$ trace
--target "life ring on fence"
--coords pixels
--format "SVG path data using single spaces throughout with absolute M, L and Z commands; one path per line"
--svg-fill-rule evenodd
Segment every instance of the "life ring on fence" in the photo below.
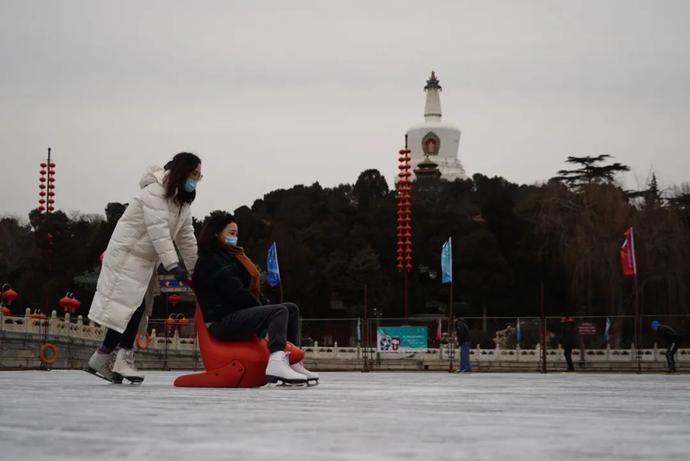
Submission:
M 59 351 L 58 347 L 51 343 L 44 343 L 41 347 L 39 353 L 39 358 L 42 363 L 48 366 L 52 366 L 58 359 Z M 46 354 L 47 351 L 50 351 L 50 355 L 48 357 Z
M 151 335 L 145 335 L 138 334 L 135 341 L 138 350 L 146 350 L 150 345 L 152 341 Z M 144 340 L 143 345 L 141 341 L 141 340 L 143 336 Z

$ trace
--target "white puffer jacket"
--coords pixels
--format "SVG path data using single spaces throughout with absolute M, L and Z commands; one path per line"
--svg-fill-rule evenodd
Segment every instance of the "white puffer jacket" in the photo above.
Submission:
M 163 183 L 166 173 L 161 167 L 154 166 L 147 168 L 140 182 L 141 192 L 140 197 L 133 199 L 118 222 L 105 252 L 95 294 L 88 317 L 95 322 L 122 333 L 125 329 L 132 315 L 141 304 L 152 276 L 160 262 L 168 270 L 180 262 L 172 241 L 177 245 L 185 265 L 190 271 L 194 268 L 197 258 L 197 245 L 194 233 L 189 205 L 178 206 L 172 199 L 166 199 Z

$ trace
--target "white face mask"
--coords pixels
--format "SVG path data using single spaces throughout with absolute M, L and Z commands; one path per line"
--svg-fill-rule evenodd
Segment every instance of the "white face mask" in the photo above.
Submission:
M 229 235 L 225 237 L 225 243 L 234 246 L 236 246 L 238 241 L 238 237 L 236 236 Z

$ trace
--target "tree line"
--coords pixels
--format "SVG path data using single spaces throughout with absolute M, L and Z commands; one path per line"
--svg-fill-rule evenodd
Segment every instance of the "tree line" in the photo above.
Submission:
M 538 316 L 542 285 L 547 315 L 625 315 L 633 312 L 631 279 L 622 276 L 618 260 L 624 230 L 631 225 L 635 228 L 641 305 L 644 313 L 683 315 L 690 313 L 690 189 L 686 185 L 661 193 L 654 177 L 644 191 L 625 191 L 615 180 L 616 174 L 629 168 L 618 163 L 609 164 L 609 156 L 568 157 L 567 162 L 573 166 L 543 184 L 519 185 L 502 178 L 477 174 L 465 180 L 432 179 L 414 182 L 412 203 L 413 269 L 410 275 L 410 309 L 412 315 L 447 315 L 449 286 L 440 284 L 440 252 L 443 242 L 452 235 L 454 246 L 454 313 L 466 316 Z M 366 284 L 369 304 L 388 317 L 402 317 L 402 276 L 396 269 L 395 192 L 378 170 L 365 170 L 354 183 L 326 188 L 317 183 L 272 191 L 250 205 L 233 210 L 240 229 L 240 244 L 263 271 L 269 244 L 277 242 L 285 298 L 299 303 L 305 317 L 349 317 L 362 315 Z M 27 225 L 9 217 L 0 219 L 0 282 L 9 282 L 20 295 L 15 313 L 27 306 L 53 310 L 62 294 L 73 290 L 82 301 L 81 314 L 86 314 L 94 291 L 100 256 L 127 204 L 109 202 L 103 215 L 67 215 L 61 210 L 48 215 L 32 210 Z M 277 293 L 265 286 L 269 298 L 276 299 Z M 193 222 L 198 232 L 204 219 Z

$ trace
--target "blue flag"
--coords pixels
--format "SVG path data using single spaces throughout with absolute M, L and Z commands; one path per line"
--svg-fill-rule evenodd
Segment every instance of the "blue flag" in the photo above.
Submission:
M 450 238 L 444 243 L 442 247 L 441 256 L 442 284 L 448 283 L 452 283 L 453 276 L 452 271 L 452 237 L 448 237 Z
M 275 287 L 281 283 L 276 244 L 274 241 L 269 248 L 268 252 L 267 261 L 267 281 L 270 286 Z
M 610 318 L 607 317 L 606 320 L 604 334 L 604 339 L 607 344 L 609 340 L 609 335 L 611 323 L 610 322 Z
M 361 341 L 361 319 L 359 318 L 357 319 L 356 328 L 356 337 L 358 342 Z
M 521 341 L 521 333 L 520 320 L 518 316 L 516 324 L 516 342 L 518 345 Z

